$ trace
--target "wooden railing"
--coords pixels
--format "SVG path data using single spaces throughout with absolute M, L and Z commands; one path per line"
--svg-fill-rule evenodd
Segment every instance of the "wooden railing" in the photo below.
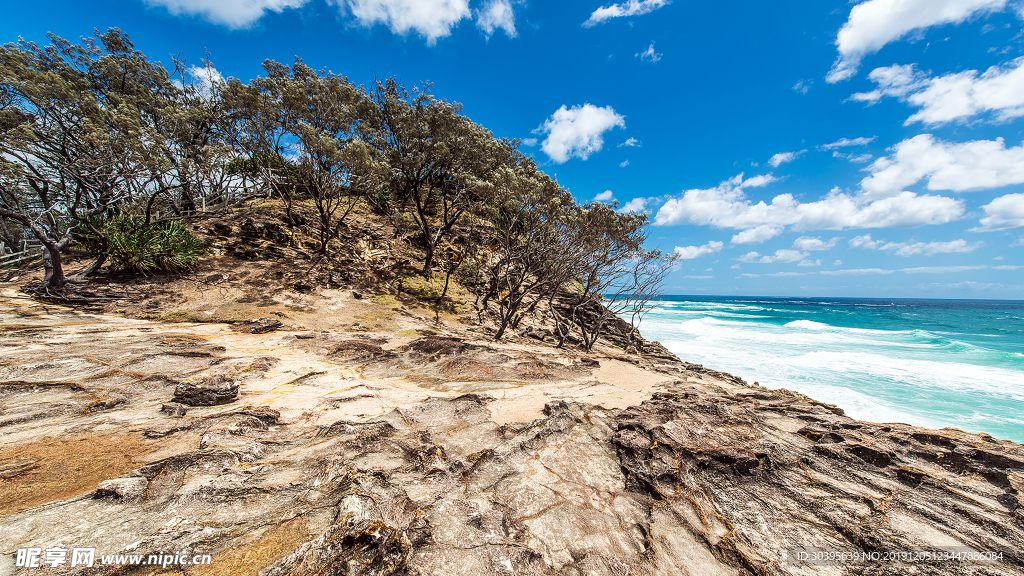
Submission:
M 39 258 L 42 254 L 42 244 L 37 241 L 22 240 L 21 244 L 16 252 L 10 247 L 0 241 L 0 268 L 13 266 Z

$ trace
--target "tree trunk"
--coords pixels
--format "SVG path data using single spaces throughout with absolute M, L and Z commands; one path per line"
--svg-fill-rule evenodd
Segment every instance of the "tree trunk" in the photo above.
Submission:
M 60 251 L 56 244 L 49 242 L 44 243 L 43 260 L 45 274 L 42 288 L 62 288 L 67 284 L 67 280 L 64 274 L 62 258 Z
M 88 268 L 83 271 L 68 278 L 69 281 L 74 282 L 80 282 L 85 280 L 85 278 L 93 274 L 100 269 L 107 259 L 106 254 L 100 254 L 97 258 Z

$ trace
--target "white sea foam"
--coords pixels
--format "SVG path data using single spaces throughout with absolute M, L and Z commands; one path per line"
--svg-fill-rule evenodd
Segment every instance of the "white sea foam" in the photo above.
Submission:
M 987 348 L 959 339 L 970 335 L 953 332 L 939 333 L 921 329 L 893 330 L 839 326 L 807 319 L 794 320 L 781 324 L 720 309 L 702 311 L 693 306 L 686 310 L 656 309 L 642 324 L 644 336 L 658 340 L 681 358 L 775 388 L 786 387 L 838 405 L 854 418 L 878 422 L 901 422 L 930 427 L 955 426 L 1024 441 L 1024 423 L 1019 415 L 1024 411 L 1024 372 L 1018 359 L 1024 354 Z M 792 317 L 793 310 L 781 310 L 781 318 Z

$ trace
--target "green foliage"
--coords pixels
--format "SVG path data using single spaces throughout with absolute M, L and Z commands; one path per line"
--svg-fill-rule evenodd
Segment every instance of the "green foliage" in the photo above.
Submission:
M 147 225 L 141 216 L 119 216 L 106 222 L 95 218 L 91 229 L 84 225 L 80 225 L 79 243 L 87 249 L 106 254 L 113 268 L 144 274 L 159 270 L 172 272 L 181 271 L 193 268 L 203 252 L 202 243 L 186 229 L 181 221 L 164 221 Z

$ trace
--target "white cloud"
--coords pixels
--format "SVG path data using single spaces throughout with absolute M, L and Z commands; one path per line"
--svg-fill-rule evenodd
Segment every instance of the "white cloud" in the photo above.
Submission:
M 642 212 L 645 210 L 648 200 L 642 197 L 640 198 L 636 198 L 629 201 L 619 210 L 623 213 L 636 212 Z
M 610 189 L 605 191 L 597 194 L 594 198 L 595 201 L 604 202 L 609 201 L 613 199 L 613 193 Z
M 756 278 L 764 276 L 765 277 L 793 277 L 806 276 L 814 273 L 812 272 L 779 272 L 775 273 L 759 274 L 748 273 L 740 274 L 737 278 Z
M 872 275 L 881 275 L 890 274 L 894 272 L 893 270 L 887 270 L 876 268 L 869 269 L 857 269 L 835 270 L 834 271 L 826 270 L 821 271 L 819 274 L 831 276 L 849 276 Z
M 870 92 L 853 94 L 849 99 L 874 104 L 886 96 L 902 99 L 926 85 L 927 81 L 927 74 L 917 70 L 915 63 L 908 65 L 894 65 L 887 67 L 875 68 L 867 77 L 877 84 L 877 88 Z
M 733 236 L 730 243 L 733 245 L 748 244 L 759 244 L 769 239 L 779 235 L 784 231 L 784 227 L 766 224 L 760 226 L 742 231 Z
M 794 241 L 792 247 L 797 250 L 806 251 L 823 251 L 832 249 L 840 239 L 839 237 L 835 237 L 826 242 L 819 237 L 801 236 Z
M 843 262 L 842 261 L 841 259 L 838 259 L 831 265 L 836 266 L 841 266 Z
M 858 137 L 853 139 L 841 138 L 837 141 L 819 146 L 820 149 L 825 150 L 831 150 L 854 146 L 864 146 L 872 142 L 877 139 L 877 135 L 870 137 Z
M 654 63 L 658 62 L 663 56 L 663 54 L 655 52 L 654 45 L 653 41 L 646 50 L 640 53 L 635 54 L 635 57 Z
M 452 29 L 463 19 L 471 16 L 468 0 L 332 0 L 344 10 L 348 12 L 365 27 L 371 27 L 377 24 L 385 24 L 393 33 L 404 35 L 413 30 L 424 37 L 428 44 L 433 44 L 440 38 L 450 35 Z
M 741 174 L 713 188 L 686 190 L 682 196 L 667 200 L 658 211 L 653 224 L 660 226 L 684 224 L 700 225 L 747 230 L 763 225 L 790 226 L 795 230 L 837 230 L 847 228 L 878 228 L 901 227 L 906 228 L 945 223 L 958 219 L 964 212 L 963 202 L 952 198 L 904 192 L 874 201 L 861 195 L 852 196 L 835 189 L 817 202 L 800 203 L 790 194 L 780 194 L 767 203 L 763 201 L 752 203 L 743 189 L 756 185 L 764 185 L 777 180 L 771 174 L 743 180 Z
M 1017 193 L 1006 195 L 996 198 L 988 204 L 982 207 L 987 215 L 980 220 L 981 226 L 971 231 L 986 231 L 1015 229 L 1024 227 L 1024 194 Z
M 766 264 L 773 263 L 789 263 L 799 261 L 806 258 L 809 254 L 795 250 L 785 249 L 781 249 L 776 251 L 774 255 L 762 255 L 755 251 L 750 252 L 736 259 L 741 262 Z
M 874 103 L 884 96 L 895 97 L 920 109 L 906 120 L 905 125 L 920 122 L 930 126 L 956 121 L 964 121 L 987 112 L 994 112 L 996 120 L 1006 120 L 1024 115 L 1024 58 L 1019 58 L 1004 66 L 993 66 L 981 74 L 976 70 L 969 70 L 936 77 L 929 77 L 915 70 L 913 65 L 878 68 L 868 76 L 880 85 L 875 91 L 853 95 L 852 99 Z
M 828 82 L 835 83 L 852 77 L 856 72 L 864 56 L 876 52 L 888 43 L 899 39 L 911 32 L 925 29 L 938 25 L 963 22 L 974 15 L 1004 9 L 1008 0 L 868 0 L 853 7 L 848 20 L 838 33 L 836 44 L 839 55 L 827 77 Z
M 791 162 L 804 153 L 807 150 L 803 150 L 797 151 L 776 153 L 769 159 L 768 164 L 775 168 L 784 163 Z
M 522 144 L 527 146 L 532 147 L 537 145 L 538 141 L 536 138 L 525 138 L 521 140 Z
M 872 174 L 861 181 L 861 188 L 873 197 L 884 197 L 898 193 L 906 187 L 924 179 L 928 180 L 927 189 L 932 190 L 971 191 L 995 188 L 1024 182 L 1024 145 L 1007 149 L 1002 138 L 955 143 L 938 140 L 931 134 L 922 134 L 900 142 L 894 147 L 892 155 L 876 160 L 868 169 Z
M 793 90 L 798 92 L 802 94 L 807 94 L 812 86 L 813 82 L 812 80 L 799 80 L 792 88 Z
M 508 37 L 513 38 L 517 37 L 518 33 L 515 27 L 515 19 L 513 10 L 509 0 L 493 0 L 481 10 L 476 11 L 476 23 L 478 28 L 483 31 L 488 38 L 498 29 L 503 30 Z
M 631 137 L 616 147 L 624 147 L 622 146 L 631 147 L 642 147 L 642 142 L 634 137 Z
M 724 245 L 722 241 L 711 241 L 702 246 L 675 247 L 674 253 L 685 260 L 689 260 L 710 254 L 720 252 Z
M 190 15 L 199 16 L 215 24 L 223 25 L 232 29 L 247 28 L 258 20 L 268 11 L 281 12 L 289 8 L 297 8 L 306 4 L 308 0 L 144 0 L 150 6 L 164 6 L 171 15 Z
M 619 166 L 622 168 L 623 168 L 627 167 L 630 163 L 628 159 L 627 159 L 620 163 L 619 162 Z
M 798 264 L 798 267 L 814 267 L 822 265 L 820 259 L 815 260 L 805 259 Z
M 669 4 L 671 0 L 630 0 L 621 4 L 616 4 L 606 7 L 603 6 L 594 11 L 587 20 L 583 23 L 583 27 L 588 28 L 614 18 L 642 15 L 663 7 Z
M 833 151 L 833 156 L 839 158 L 844 158 L 853 163 L 866 163 L 871 161 L 874 157 L 871 153 L 866 153 L 857 155 L 853 154 L 844 154 L 837 151 Z
M 192 85 L 199 93 L 202 97 L 207 99 L 211 97 L 214 85 L 222 85 L 225 81 L 223 75 L 211 65 L 202 67 L 192 66 L 188 68 L 187 73 L 191 81 Z M 180 80 L 171 80 L 178 88 L 182 88 Z
M 625 128 L 624 117 L 616 113 L 611 106 L 599 107 L 588 103 L 567 108 L 564 104 L 534 132 L 548 135 L 541 145 L 543 151 L 553 160 L 558 163 L 563 163 L 574 157 L 586 160 L 590 154 L 600 151 L 603 146 L 603 133 L 616 127 Z
M 870 234 L 854 237 L 849 242 L 850 247 L 870 250 L 893 251 L 897 256 L 906 257 L 922 254 L 926 256 L 932 256 L 936 254 L 961 253 L 970 253 L 985 245 L 981 241 L 970 244 L 965 240 L 961 239 L 945 242 L 938 241 L 928 242 L 888 242 L 872 239 Z
M 900 271 L 908 274 L 927 273 L 949 273 L 976 270 L 987 269 L 990 267 L 988 266 L 936 266 L 934 267 L 924 267 L 906 268 L 900 269 Z
M 1017 247 L 1024 246 L 1024 235 L 1017 240 L 1009 245 L 1009 247 Z

